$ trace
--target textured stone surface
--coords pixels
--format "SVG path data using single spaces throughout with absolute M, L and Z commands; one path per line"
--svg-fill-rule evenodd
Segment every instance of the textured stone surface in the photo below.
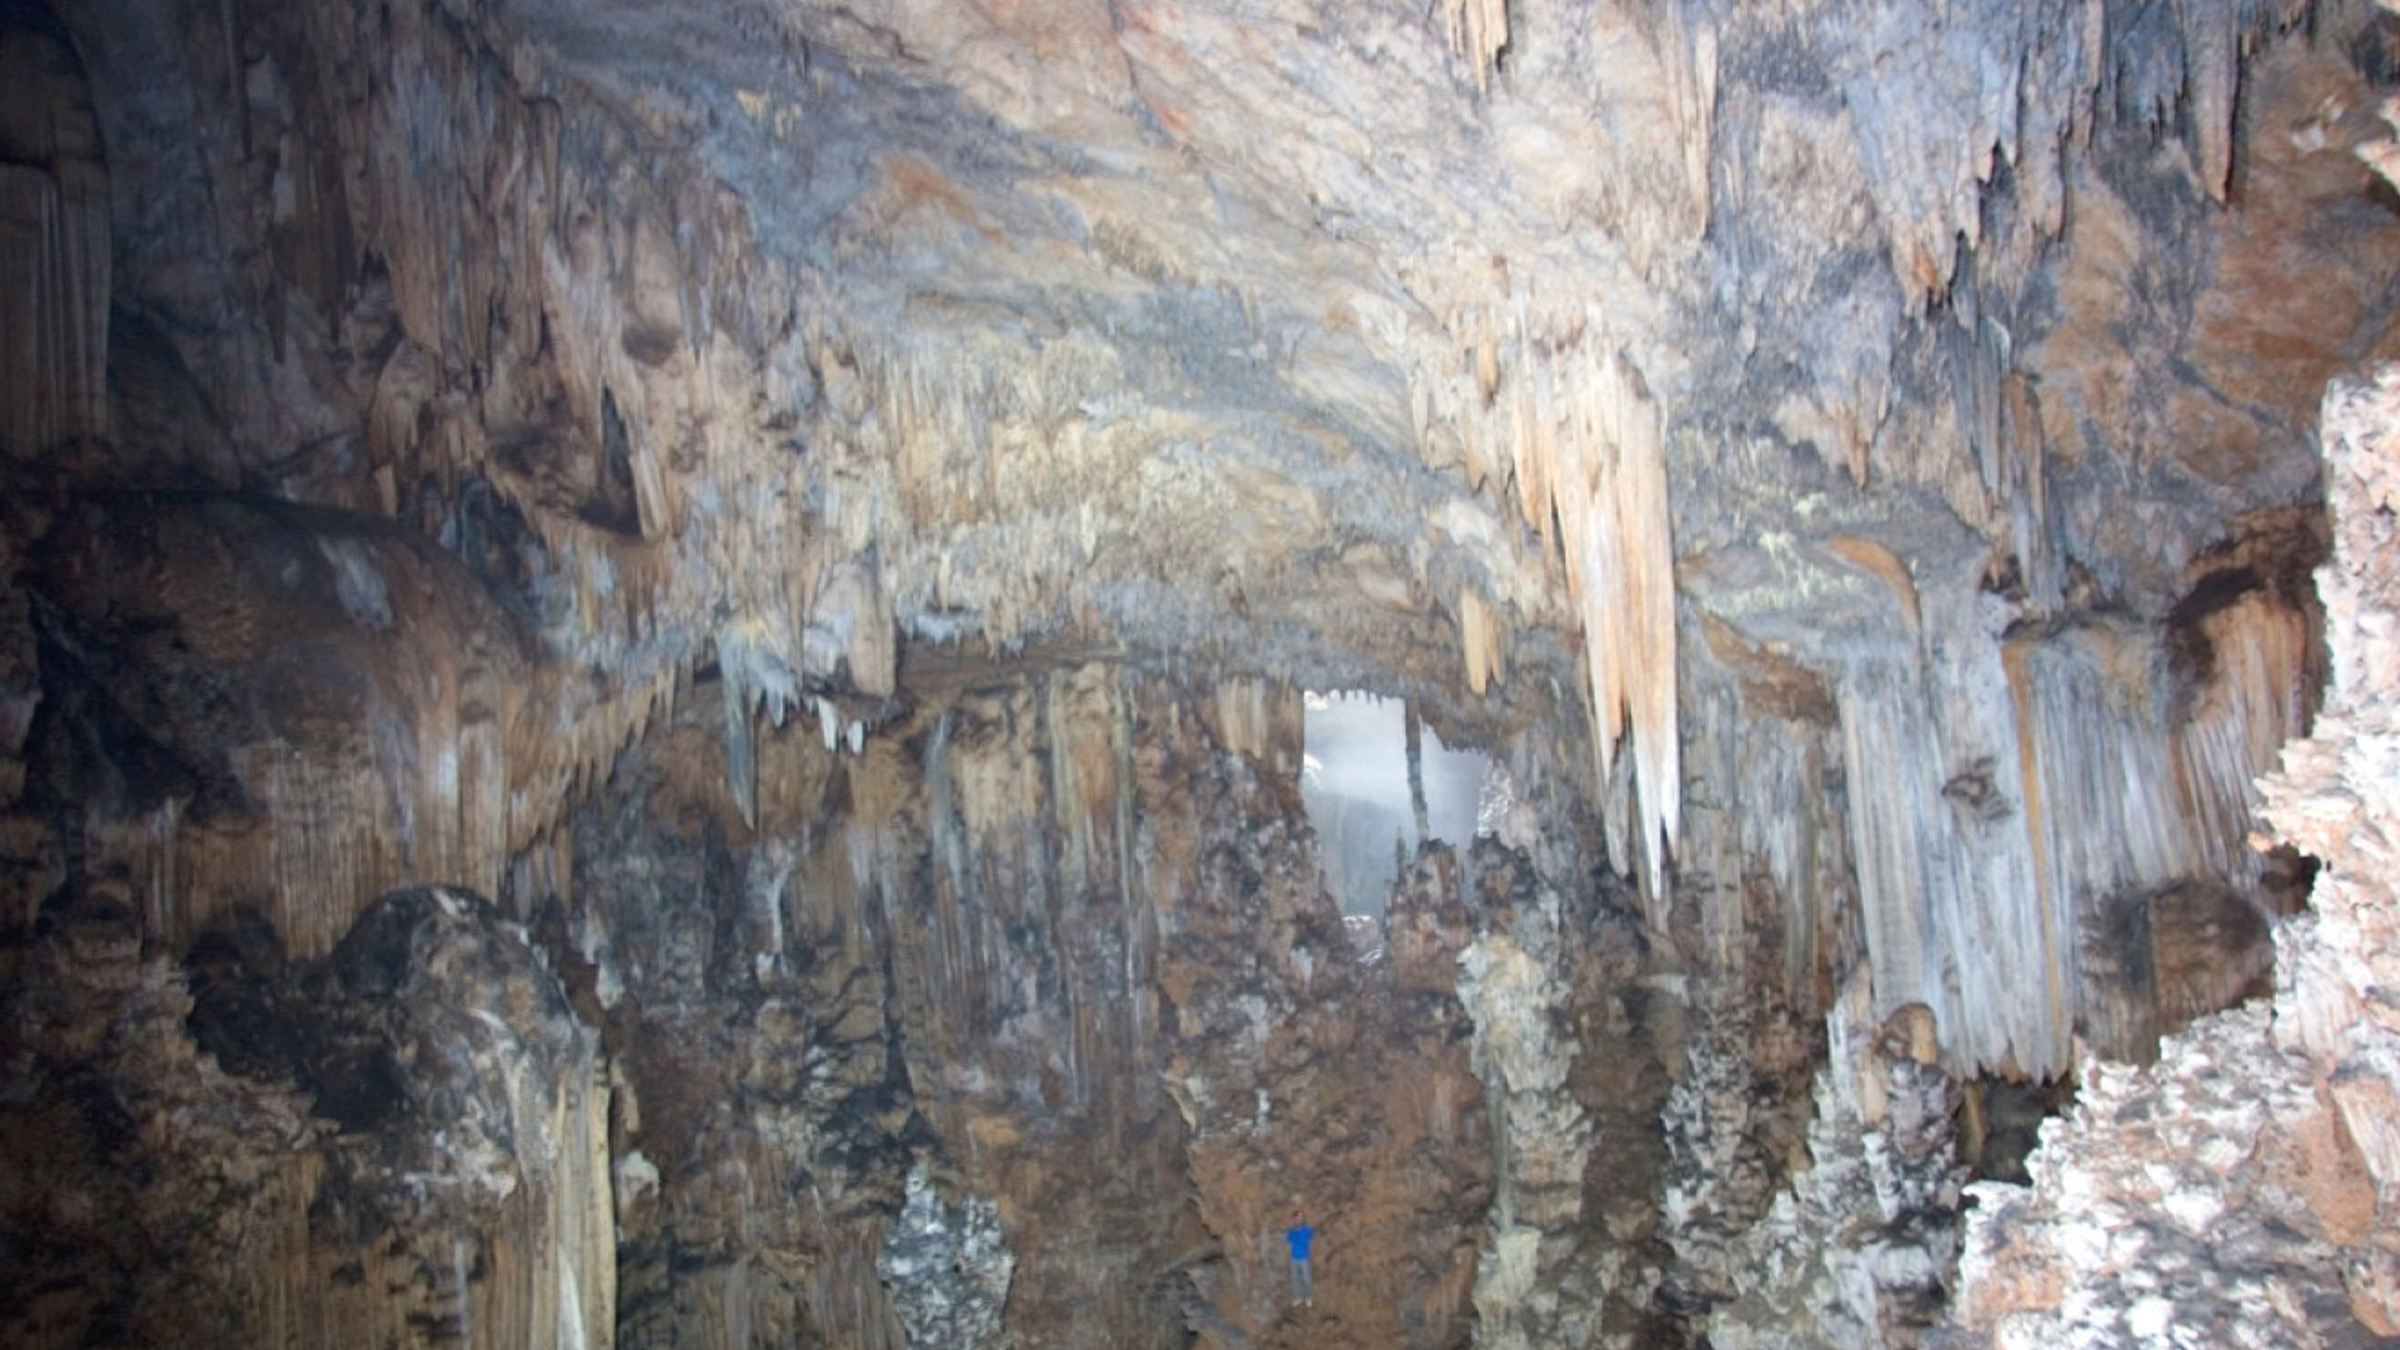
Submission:
M 1669 1089 L 1677 1018 L 1672 973 L 1631 919 L 1632 896 L 1620 890 L 1577 896 L 1520 852 L 1488 838 L 1469 857 L 1474 941 L 1458 954 L 1457 996 L 1474 1022 L 1473 1060 L 1494 1129 L 1493 1192 L 1473 1289 L 1476 1345 L 1537 1346 L 1565 1343 L 1637 1346 L 1681 1338 L 1678 1310 L 1659 1294 L 1668 1243 L 1681 1235 L 1660 1212 L 1661 1105 Z
M 2392 1300 L 2394 1033 L 2373 992 L 2392 976 L 2396 903 L 2378 822 L 2390 814 L 2400 782 L 2377 757 L 2395 686 L 2371 673 L 2389 660 L 2394 590 L 2388 523 L 2400 447 L 2400 378 L 2388 366 L 2362 382 L 2339 382 L 2327 396 L 2324 438 L 2336 540 L 2333 562 L 2319 575 L 2336 678 L 2313 735 L 2286 748 L 2283 770 L 2263 783 L 2272 826 L 2323 863 L 2308 913 L 2281 924 L 2276 996 L 2201 1021 L 2167 1042 L 2156 1065 L 2142 1069 L 2087 1062 L 2073 1115 L 2045 1127 L 2028 1188 L 1978 1186 L 1958 1316 L 1995 1345 L 2369 1345 L 2400 1331 Z
M 1793 1165 L 1791 1182 L 1762 1205 L 1756 1160 L 1713 1156 L 1687 1145 L 1668 1177 L 1668 1206 L 1706 1209 L 1719 1249 L 1700 1242 L 1683 1248 L 1714 1280 L 1705 1334 L 1717 1346 L 1846 1345 L 1915 1346 L 1941 1318 L 1957 1253 L 1960 1185 L 1965 1169 L 1957 1160 L 1953 1124 L 1960 1089 L 1933 1061 L 1930 1028 L 1925 1008 L 1907 1009 L 1879 1029 L 1864 1021 L 1870 1002 L 1856 985 L 1828 1016 L 1828 1060 L 1816 1075 L 1803 1165 Z M 1698 1091 L 1669 1106 L 1668 1129 L 1696 1142 L 1732 1132 L 1717 1116 L 1742 1117 L 1759 1093 L 1727 1092 L 1721 1068 Z M 1727 1218 L 1749 1218 L 1748 1225 L 1728 1230 Z M 1727 1189 L 1747 1204 L 1728 1205 Z
M 621 809 L 579 830 L 578 903 L 557 914 L 560 960 L 577 969 L 626 1079 L 625 1138 L 658 1172 L 653 1194 L 623 1220 L 627 1342 L 669 1343 L 696 1330 L 725 1344 L 763 1336 L 839 1345 L 851 1334 L 899 1340 L 922 1281 L 949 1282 L 948 1265 L 891 1273 L 892 1236 L 909 1226 L 908 1178 L 930 1176 L 946 1204 L 987 1203 L 1013 1265 L 1001 1335 L 1059 1346 L 1179 1345 L 1190 1331 L 1224 1344 L 1289 1344 L 1337 1333 L 1420 1347 L 1462 1344 L 1466 1287 L 1489 1182 L 1484 1118 L 1446 957 L 1420 985 L 1363 961 L 1315 876 L 1298 816 L 1296 741 L 1235 753 L 1190 704 L 1117 668 L 1094 664 L 1029 682 L 997 675 L 920 707 L 854 755 L 805 726 L 758 739 L 755 825 L 726 795 L 714 710 L 698 709 L 617 765 Z M 1317 1305 L 1304 1316 L 1288 1306 L 1280 1231 L 1291 1207 L 1306 1205 L 1320 1229 Z M 1394 910 L 1464 913 L 1458 866 L 1431 854 Z
M 595 1044 L 530 946 L 478 896 L 438 887 L 395 892 L 373 905 L 339 948 L 319 963 L 291 970 L 264 927 L 219 934 L 197 952 L 189 973 L 143 950 L 121 885 L 47 907 L 39 939 L 16 952 L 11 973 L 7 1087 L 0 1117 L 8 1157 L 40 1165 L 13 1169 L 7 1209 L 10 1341 L 23 1345 L 130 1344 L 610 1344 L 615 1332 L 615 1239 L 607 1160 L 608 1095 L 598 1076 Z
M 205 1340 L 878 1347 L 963 1337 L 1030 1347 L 1907 1344 L 1949 1286 L 1952 1103 L 2129 1057 L 2285 968 L 2274 1054 L 2308 1056 L 2310 1176 L 2398 1176 L 2380 929 L 2337 862 L 2315 916 L 2292 923 L 2307 865 L 2245 847 L 2279 744 L 2312 729 L 2327 629 L 2375 612 L 2306 585 L 2327 544 L 2311 434 L 2325 378 L 2394 349 L 2400 218 L 2356 156 L 2400 67 L 2393 19 L 2359 0 L 1782 0 L 680 4 L 672 0 L 29 0 L 0 7 L 0 928 L 10 1021 L 9 1156 L 66 1137 L 62 1167 L 11 1175 L 0 1286 L 28 1344 L 156 1343 L 180 1299 Z M 1510 774 L 1496 839 L 1405 859 L 1383 934 L 1347 928 L 1324 892 L 1298 784 L 1303 689 L 1385 694 Z M 2302 847 L 2377 857 L 2378 722 L 2339 706 L 2274 808 Z M 2322 1184 L 2304 1192 L 2360 1327 L 2390 1323 L 2389 1204 Z M 1317 1305 L 1288 1308 L 1278 1231 L 1296 1203 L 1323 1231 Z M 2088 1311 L 2112 1335 L 2164 1334 L 2137 1262 Z M 2357 700 L 2393 672 L 2337 641 L 2333 683 Z M 2250 1128 L 2231 1094 L 2192 1100 L 2231 1139 Z M 2039 1270 L 1997 1317 L 2051 1315 Z M 2322 1254 L 2297 1218 L 2289 1288 Z
M 970 1196 L 955 1205 L 944 1204 L 921 1169 L 909 1175 L 902 1209 L 877 1260 L 878 1273 L 896 1290 L 895 1304 L 910 1345 L 964 1346 L 970 1350 L 999 1343 L 1003 1333 L 1002 1314 L 1015 1264 L 1004 1243 L 993 1203 Z

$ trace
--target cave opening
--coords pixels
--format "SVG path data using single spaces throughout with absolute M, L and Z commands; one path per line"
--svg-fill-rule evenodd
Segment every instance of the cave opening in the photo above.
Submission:
M 2023 1185 L 2030 1181 L 2025 1161 L 2036 1147 L 2043 1124 L 2073 1109 L 2076 1083 L 2070 1074 L 2040 1080 L 1986 1073 L 1963 1084 L 1955 1128 L 1959 1155 L 1975 1180 Z
M 1489 755 L 1451 748 L 1418 720 L 1406 701 L 1356 691 L 1305 692 L 1302 799 L 1318 840 L 1318 856 L 1326 887 L 1348 917 L 1382 920 L 1389 891 L 1418 847 L 1437 839 L 1463 850 L 1477 837 L 1491 832 L 1491 810 L 1506 790 L 1504 774 Z

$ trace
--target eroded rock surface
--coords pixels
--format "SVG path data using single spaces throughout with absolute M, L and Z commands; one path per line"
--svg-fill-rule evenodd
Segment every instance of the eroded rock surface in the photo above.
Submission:
M 2329 539 L 2311 436 L 2325 379 L 2399 349 L 2400 213 L 2357 157 L 2400 70 L 2400 19 L 2362 1 L 1974 0 L 856 3 L 611 0 L 16 0 L 0 9 L 0 947 L 8 1021 L 0 1302 L 24 1345 L 438 1342 L 571 1346 L 1488 1347 L 1923 1344 L 1953 1287 L 1961 1155 L 1994 1153 L 1981 1104 L 2074 1074 L 2094 1080 L 2005 1224 L 1973 1236 L 1961 1317 L 1999 1339 L 2167 1335 L 2200 1233 L 2283 1245 L 2213 1335 L 2394 1332 L 2390 1207 L 2285 1177 L 2400 1177 L 2375 872 L 2382 662 L 2373 510 L 2336 522 L 2353 591 L 2309 586 Z M 1448 743 L 1489 751 L 1513 784 L 1486 841 L 1409 839 L 1381 930 L 1335 909 L 1300 797 L 1303 689 L 1398 696 Z M 2266 1086 L 2190 1092 L 2191 1136 L 2129 1117 L 2199 1055 Z M 1320 1227 L 1317 1302 L 1290 1307 L 1280 1230 L 1296 1206 Z M 2106 1199 L 2151 1246 L 2087 1263 L 2079 1203 Z M 2252 849 L 2260 774 L 2312 729 L 2265 800 L 2299 852 Z M 2179 1198 L 2186 1195 L 2233 1195 L 2265 1218 L 2236 1232 Z M 2181 1028 L 2279 979 L 2278 1011 Z
M 2390 620 L 2395 602 L 2388 524 L 2400 462 L 2400 377 L 2388 367 L 2365 381 L 2337 384 L 2326 400 L 2324 437 L 2336 534 L 2334 560 L 2320 575 L 2336 678 L 2315 735 L 2287 748 L 2284 770 L 2264 783 L 2270 821 L 2324 864 L 2308 913 L 2281 925 L 2276 996 L 2193 1024 L 2146 1069 L 2090 1062 L 2073 1115 L 2048 1126 L 2030 1164 L 2032 1187 L 1978 1186 L 1959 1316 L 1997 1345 L 2368 1345 L 2400 1334 L 2391 1198 L 2395 1028 L 2370 991 L 2390 978 L 2396 903 L 2382 830 L 2400 781 L 2380 759 L 2381 728 L 2392 715 Z
M 9 1082 L 0 1122 L 14 1167 L 8 1209 L 11 1340 L 24 1345 L 121 1344 L 604 1344 L 614 1336 L 616 1267 L 604 1088 L 594 1040 L 524 936 L 477 896 L 439 887 L 395 892 L 373 905 L 335 953 L 309 967 L 286 967 L 270 935 L 229 933 L 198 955 L 191 975 L 145 949 L 121 885 L 53 904 L 11 971 Z

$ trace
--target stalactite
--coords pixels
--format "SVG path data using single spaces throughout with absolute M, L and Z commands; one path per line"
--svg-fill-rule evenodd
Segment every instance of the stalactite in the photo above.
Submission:
M 1671 522 L 1666 483 L 1666 419 L 1638 369 L 1611 344 L 1603 317 L 1595 308 L 1547 317 L 1520 298 L 1502 311 L 1478 310 L 1454 318 L 1452 355 L 1421 376 L 1428 430 L 1437 425 L 1464 443 L 1467 461 L 1508 467 L 1522 516 L 1559 554 L 1570 610 L 1582 629 L 1598 783 L 1609 784 L 1620 740 L 1629 744 L 1635 811 L 1634 848 L 1648 895 L 1663 891 L 1665 862 L 1679 830 L 1680 778 L 1676 701 L 1676 636 Z
M 1710 786 L 1686 806 L 1684 838 L 1678 856 L 1677 903 L 1698 907 L 1705 951 L 1717 972 L 1740 974 L 1760 947 L 1783 952 L 1785 995 L 1797 1006 L 1844 961 L 1851 887 L 1841 800 L 1829 780 L 1841 756 L 1834 694 L 1822 677 L 1754 643 L 1721 619 L 1703 617 L 1700 644 L 1686 646 L 1686 761 L 1692 781 Z
M 1165 833 L 1188 807 L 1194 783 L 1258 770 L 1221 752 L 1186 711 L 1170 767 L 1152 762 L 1116 668 L 1093 665 L 942 690 L 918 689 L 893 732 L 869 740 L 863 760 L 825 751 L 813 726 L 758 733 L 759 819 L 749 837 L 716 857 L 739 872 L 736 903 L 718 906 L 714 959 L 750 981 L 806 1049 L 806 1062 L 760 1064 L 772 1089 L 713 1116 L 701 1134 L 752 1151 L 737 1206 L 725 1180 L 669 1174 L 659 1202 L 672 1217 L 663 1243 L 677 1289 L 711 1289 L 671 1313 L 688 1340 L 702 1327 L 804 1341 L 811 1325 L 843 1343 L 892 1296 L 862 1267 L 856 1309 L 846 1273 L 815 1289 L 810 1279 L 852 1234 L 877 1239 L 876 1217 L 928 1128 L 945 1143 L 945 1183 L 1025 1198 L 1027 1180 L 1065 1189 L 1044 1201 L 1020 1270 L 1033 1285 L 1010 1299 L 1075 1305 L 1084 1319 L 1118 1268 L 1052 1236 L 1121 1216 L 1113 1191 L 1105 1215 L 1085 1217 L 1088 1148 L 1106 1168 L 1151 1149 L 1164 1099 L 1155 1083 L 1125 1065 L 1153 1063 L 1160 1024 L 1148 1000 L 1160 936 L 1135 876 Z M 577 948 L 618 951 L 618 1016 L 681 1027 L 690 989 L 650 953 L 667 936 L 651 926 L 675 882 L 656 873 L 657 847 L 616 830 L 589 831 L 583 905 Z M 657 732 L 619 766 L 620 784 L 674 784 L 642 817 L 673 822 L 698 805 L 727 818 L 714 717 L 702 706 Z M 920 1270 L 899 1299 L 910 1307 L 943 1273 Z M 763 1273 L 784 1263 L 802 1276 L 789 1287 Z M 695 1029 L 715 1026 L 715 1013 L 690 1013 Z M 1139 1291 L 1103 1296 L 1138 1304 Z
M 757 776 L 751 693 L 745 686 L 740 671 L 721 666 L 720 695 L 725 751 L 727 784 L 745 824 L 755 825 L 757 817 Z M 829 725 L 827 748 L 831 750 Z
M 0 149 L 0 254 L 0 404 L 0 445 L 20 459 L 33 460 L 68 440 L 105 436 L 107 429 L 107 369 L 111 274 L 109 184 L 93 110 L 75 57 L 62 42 L 12 20 L 0 30 Z
M 1689 9 L 1671 7 L 1662 14 L 1663 31 L 1652 39 L 1660 51 L 1660 65 L 1667 87 L 1667 100 L 1684 158 L 1683 198 L 1694 209 L 1681 223 L 1687 237 L 1697 238 L 1708 227 L 1714 210 L 1709 167 L 1715 148 L 1714 114 L 1719 98 L 1718 32 L 1715 26 Z
M 2220 876 L 2237 883 L 2256 879 L 2259 858 L 2250 845 L 2259 801 L 2255 780 L 2279 767 L 2281 748 L 2307 734 L 2318 663 L 2307 615 L 2258 590 L 2207 616 L 2200 625 L 2210 653 L 2208 678 L 2183 714 L 2174 748 L 2174 776 L 2198 846 Z
M 2053 988 L 2066 981 L 2088 1035 L 2112 1053 L 2127 1054 L 2149 1021 L 2145 991 L 2136 990 L 2134 1006 L 2085 977 L 2083 948 L 2105 932 L 2110 905 L 2183 877 L 2197 860 L 2199 846 L 2177 795 L 2164 716 L 2153 700 L 2159 684 L 2153 653 L 2143 637 L 2094 625 L 2011 650 L 2007 660 L 2025 751 L 2026 826 L 2038 873 L 2040 911 L 2049 917 L 2042 937 L 2057 953 L 2050 962 Z
M 2400 378 L 2389 368 L 2329 388 L 2322 411 L 2325 484 L 2335 535 L 2334 559 L 2316 575 L 2336 677 L 2311 735 L 2282 747 L 2282 767 L 2259 783 L 2273 827 L 2322 863 L 2305 913 L 2288 917 L 2275 932 L 2275 993 L 2163 1038 L 2156 1065 L 2139 1068 L 2086 1060 L 2072 1112 L 2042 1127 L 2042 1144 L 2026 1161 L 2030 1184 L 1980 1186 L 1961 1263 L 1957 1305 L 1963 1334 L 2039 1344 L 2088 1337 L 2098 1309 L 2137 1343 L 2204 1326 L 2216 1343 L 2305 1344 L 2383 1333 L 2400 1322 L 2400 1295 L 2389 1253 L 2400 1152 L 2388 991 L 2394 980 L 2393 942 L 2391 698 L 2395 672 L 2391 506 L 2400 496 L 2389 429 L 2400 425 Z M 2227 634 L 2262 626 L 2251 597 L 2219 595 L 2209 625 Z
M 108 653 L 126 696 L 163 701 L 158 733 L 194 764 L 214 765 L 224 789 L 176 788 L 163 803 L 117 817 L 124 808 L 96 802 L 85 830 L 95 865 L 121 864 L 142 881 L 161 941 L 185 942 L 229 904 L 262 905 L 298 955 L 321 955 L 377 893 L 410 880 L 449 879 L 499 894 L 513 858 L 558 826 L 579 781 L 587 781 L 672 698 L 678 667 L 668 663 L 604 701 L 577 706 L 578 684 L 533 657 L 514 621 L 455 559 L 387 526 L 343 516 L 208 500 L 93 516 L 101 532 L 62 542 L 36 569 L 66 631 Z M 106 614 L 140 614 L 185 636 L 181 645 L 124 646 Z
M 1280 682 L 1259 679 L 1237 678 L 1218 682 L 1209 701 L 1202 706 L 1213 733 L 1226 750 L 1256 759 L 1278 775 L 1296 783 L 1302 754 L 1304 717 L 1301 692 Z
M 1908 651 L 1855 661 L 1841 682 L 1839 700 L 1860 900 L 1879 1016 L 1918 1001 L 1932 1009 L 1947 1062 L 1964 1070 L 2003 1067 L 2042 1077 L 2067 1067 L 2074 1031 L 2113 1055 L 2147 1056 L 2161 1029 L 2237 995 L 2254 952 L 2222 951 L 2226 982 L 2178 989 L 2150 968 L 2202 934 L 2151 930 L 2151 920 L 2207 925 L 2208 896 L 2255 907 L 2262 871 L 2246 840 L 2256 800 L 2249 781 L 2272 764 L 2280 741 L 2304 725 L 2312 671 L 2307 616 L 2261 589 L 2205 611 L 2179 640 L 2205 651 L 2198 686 L 2185 690 L 2161 640 L 2151 629 L 2100 619 L 1984 637 L 1973 600 L 1927 601 L 1922 637 Z
M 1850 36 L 1851 57 L 1835 73 L 1855 128 L 1894 276 L 1912 312 L 1925 313 L 1950 290 L 1961 262 L 1984 255 L 1997 264 L 1986 275 L 2030 276 L 2037 251 L 2063 227 L 2071 161 L 2088 143 L 2096 121 L 2118 120 L 2157 127 L 2187 125 L 2202 187 L 2221 201 L 2227 191 L 2240 99 L 2241 62 L 2265 31 L 2301 20 L 2308 0 L 2178 7 L 2170 20 L 2129 26 L 2102 0 L 2043 0 L 2023 23 L 1977 27 L 1964 9 L 1892 6 L 1865 17 Z M 1996 222 L 1984 209 L 1985 188 L 2004 165 L 2023 210 Z M 1985 230 L 1997 222 L 2008 234 L 1987 239 Z
M 1446 35 L 1455 54 L 1468 64 L 1478 91 L 1487 92 L 1500 55 L 1509 43 L 1510 31 L 1505 0 L 1441 0 Z
M 2067 1063 L 2074 1017 L 2073 918 L 2066 898 L 2042 891 L 2025 807 L 2012 796 L 2023 781 L 2020 715 L 2000 653 L 1985 635 L 1974 596 L 1927 589 L 1923 644 L 1854 662 L 1837 684 L 1849 802 L 1851 841 L 1878 1018 L 1916 1002 L 1932 1009 L 1947 1063 L 2009 1067 L 2041 1077 Z
M 1457 611 L 1465 676 L 1468 689 L 1479 698 L 1503 680 L 1506 672 L 1505 652 L 1492 608 L 1475 589 L 1462 589 Z
M 861 565 L 843 565 L 831 571 L 811 610 L 824 615 L 839 638 L 850 681 L 863 693 L 875 697 L 890 697 L 896 686 L 897 638 L 888 597 L 873 570 Z

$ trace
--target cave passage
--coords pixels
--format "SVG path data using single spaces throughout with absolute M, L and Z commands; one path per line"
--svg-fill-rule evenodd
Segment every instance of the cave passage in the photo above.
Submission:
M 1430 728 L 1423 728 L 1417 763 L 1423 806 L 1422 823 L 1411 786 L 1406 702 L 1352 691 L 1310 692 L 1305 695 L 1305 755 L 1302 778 L 1303 801 L 1318 836 L 1318 851 L 1326 886 L 1346 915 L 1381 918 L 1400 859 L 1431 838 L 1463 846 L 1491 830 L 1487 809 L 1502 788 L 1498 768 L 1488 755 L 1447 747 Z

